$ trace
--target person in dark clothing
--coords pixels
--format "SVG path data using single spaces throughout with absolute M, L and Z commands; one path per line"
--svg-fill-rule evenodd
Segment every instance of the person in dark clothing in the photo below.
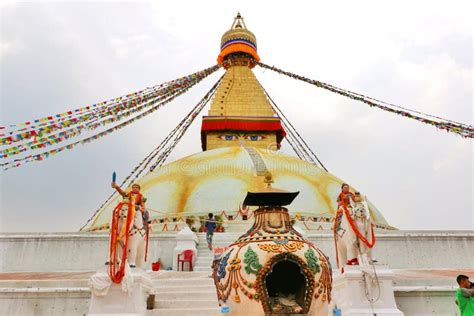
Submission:
M 213 213 L 209 213 L 208 216 L 208 218 L 205 223 L 206 231 L 206 238 L 208 245 L 208 247 L 211 251 L 212 249 L 212 240 L 214 232 L 216 228 L 216 222 L 214 218 Z

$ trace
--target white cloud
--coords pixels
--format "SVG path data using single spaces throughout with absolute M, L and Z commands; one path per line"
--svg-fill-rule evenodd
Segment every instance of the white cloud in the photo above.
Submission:
M 6 54 L 10 52 L 14 49 L 14 43 L 10 41 L 0 41 L 0 58 L 1 58 Z

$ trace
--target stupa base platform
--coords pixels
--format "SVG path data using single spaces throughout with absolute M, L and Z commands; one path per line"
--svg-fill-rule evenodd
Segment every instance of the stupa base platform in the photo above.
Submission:
M 40 234 L 0 234 L 0 252 L 4 254 L 0 274 L 0 315 L 69 315 L 77 315 L 82 316 L 88 312 L 91 298 L 91 292 L 88 283 L 89 279 L 106 260 L 107 236 L 100 234 L 80 234 L 74 233 Z M 474 275 L 474 269 L 465 263 L 473 261 L 474 232 L 455 232 L 395 231 L 378 236 L 379 247 L 375 257 L 381 262 L 389 264 L 394 274 L 393 287 L 397 308 L 408 316 L 416 315 L 447 316 L 457 315 L 459 309 L 454 302 L 456 285 L 455 279 L 458 274 Z M 152 315 L 220 315 L 214 285 L 210 276 L 211 253 L 206 247 L 204 234 L 197 234 L 200 241 L 195 269 L 199 268 L 206 271 L 201 272 L 147 271 L 151 278 L 155 295 L 155 309 L 146 312 Z M 160 256 L 164 269 L 172 266 L 172 251 L 176 245 L 175 234 L 153 234 L 151 238 L 149 257 L 151 262 Z M 331 233 L 322 232 L 317 234 L 309 234 L 309 239 L 326 251 L 331 258 L 335 258 Z M 240 234 L 232 233 L 216 233 L 214 237 L 214 245 L 225 246 L 237 238 Z M 160 296 L 169 301 L 180 302 L 174 306 L 160 304 Z M 446 255 L 440 256 L 434 255 L 442 248 Z M 210 306 L 209 300 L 215 300 L 215 305 Z M 193 297 L 183 303 L 183 297 Z M 335 278 L 340 272 L 333 270 Z
M 0 273 L 0 315 L 75 315 L 82 316 L 88 312 L 91 298 L 91 292 L 88 284 L 89 278 L 96 272 L 87 272 L 13 273 Z M 458 311 L 454 301 L 456 287 L 450 281 L 459 273 L 470 275 L 474 275 L 474 270 L 456 269 L 393 269 L 396 284 L 411 284 L 409 285 L 395 285 L 393 289 L 397 306 L 407 316 L 415 315 L 446 316 L 452 316 Z M 147 315 L 176 315 L 180 316 L 191 315 L 220 315 L 220 310 L 217 304 L 214 284 L 209 276 L 210 272 L 201 272 L 147 271 L 151 278 L 155 295 L 155 309 L 146 311 Z M 187 303 L 187 306 L 162 306 L 160 297 L 175 304 Z M 191 301 L 183 302 L 185 296 L 193 297 Z M 212 307 L 208 307 L 209 300 L 215 300 Z M 440 285 L 421 285 L 434 283 Z

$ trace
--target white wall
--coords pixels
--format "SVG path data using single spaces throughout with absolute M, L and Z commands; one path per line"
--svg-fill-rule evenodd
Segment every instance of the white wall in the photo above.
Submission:
M 108 236 L 104 234 L 80 233 L 48 233 L 8 234 L 2 233 L 0 237 L 0 272 L 33 271 L 37 272 L 60 271 L 94 271 L 107 260 L 108 250 Z M 378 235 L 375 256 L 380 262 L 388 264 L 390 268 L 471 268 L 474 261 L 474 232 L 440 232 L 398 231 Z M 149 246 L 149 263 L 160 257 L 165 268 L 172 265 L 172 252 L 176 244 L 175 233 L 161 233 L 151 235 Z M 309 239 L 316 245 L 328 256 L 335 268 L 335 257 L 334 244 L 331 233 L 309 234 Z M 235 240 L 239 234 L 225 234 L 228 242 Z M 218 232 L 215 239 L 219 239 Z
M 46 234 L 34 233 L 26 234 L 0 234 L 0 272 L 8 272 L 31 271 L 39 272 L 62 271 L 94 271 L 108 260 L 108 235 L 104 234 L 76 233 L 50 233 Z M 172 265 L 172 251 L 176 244 L 175 233 L 152 235 L 149 242 L 148 263 L 148 269 L 153 262 L 160 258 L 162 263 L 166 268 Z
M 45 316 L 83 315 L 89 311 L 90 292 L 87 288 L 83 289 L 81 288 L 65 290 L 55 289 L 43 291 L 36 291 L 31 289 L 27 292 L 23 291 L 8 292 L 0 291 L 0 315 L 24 316 L 28 315 Z

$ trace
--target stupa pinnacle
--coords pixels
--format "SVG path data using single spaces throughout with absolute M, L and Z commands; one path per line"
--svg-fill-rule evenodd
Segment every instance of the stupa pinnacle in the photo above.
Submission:
M 224 147 L 241 146 L 249 146 L 259 148 L 279 148 L 285 133 L 279 118 L 275 113 L 260 84 L 251 69 L 256 61 L 260 59 L 257 53 L 257 43 L 255 35 L 247 29 L 242 16 L 238 13 L 230 29 L 222 36 L 220 53 L 218 57 L 218 63 L 224 66 L 226 72 L 216 93 L 207 116 L 203 117 L 201 136 L 203 150 L 207 150 Z

